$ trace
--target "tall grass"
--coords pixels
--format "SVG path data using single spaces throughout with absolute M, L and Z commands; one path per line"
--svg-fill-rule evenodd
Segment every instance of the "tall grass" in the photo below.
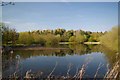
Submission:
M 112 30 L 106 33 L 105 32 L 105 36 L 104 34 L 100 39 L 101 44 L 104 45 L 109 48 L 113 50 L 118 51 L 118 27 L 116 26 L 117 27 L 113 27 Z

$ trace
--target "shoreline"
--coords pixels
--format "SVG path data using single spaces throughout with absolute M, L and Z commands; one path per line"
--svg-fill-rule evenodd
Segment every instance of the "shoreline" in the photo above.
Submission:
M 70 48 L 58 48 L 60 47 L 56 48 L 52 47 L 54 48 L 46 47 L 21 47 L 17 48 L 13 48 L 13 50 L 65 50 Z
M 84 42 L 84 44 L 100 44 L 100 42 Z
M 68 49 L 70 48 L 66 48 L 56 47 L 50 47 L 36 46 L 6 46 L 3 48 L 2 49 L 6 51 L 17 50 L 51 50 L 55 49 L 56 50 L 63 50 Z M 85 42 L 81 44 L 86 45 L 92 44 L 90 45 L 94 44 L 99 45 L 101 43 L 99 42 Z M 60 42 L 59 44 L 61 45 L 72 44 L 77 44 L 74 42 Z
M 82 45 L 87 44 L 102 44 L 99 42 L 84 42 L 79 44 L 84 44 Z M 80 43 L 72 42 L 59 42 L 59 44 L 63 44 L 61 45 L 66 44 L 78 44 Z

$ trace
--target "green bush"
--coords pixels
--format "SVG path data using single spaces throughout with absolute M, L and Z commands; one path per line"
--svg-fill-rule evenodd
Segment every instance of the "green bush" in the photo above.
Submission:
M 76 36 L 76 42 L 78 43 L 82 43 L 86 40 L 84 35 L 79 34 L 77 35 Z
M 69 38 L 69 42 L 76 42 L 76 37 L 74 36 L 72 36 Z
M 56 36 L 52 34 L 48 34 L 46 35 L 45 36 L 46 43 L 47 47 L 49 45 L 57 45 L 59 42 L 58 36 L 57 38 Z
M 34 39 L 32 35 L 30 33 L 26 32 L 23 32 L 19 33 L 18 43 L 21 44 L 31 45 L 34 41 Z

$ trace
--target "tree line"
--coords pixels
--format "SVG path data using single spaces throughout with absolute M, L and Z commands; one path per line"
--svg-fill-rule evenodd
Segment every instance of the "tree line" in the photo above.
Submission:
M 33 45 L 38 45 L 42 46 L 49 45 L 56 45 L 60 43 L 58 42 L 69 42 L 74 43 L 81 44 L 85 42 L 100 42 L 105 45 L 115 47 L 113 48 L 117 48 L 118 42 L 118 28 L 116 27 L 112 28 L 112 30 L 111 31 L 101 32 L 95 32 L 79 30 L 67 30 L 59 28 L 54 30 L 38 30 L 22 32 L 18 32 L 14 29 L 13 28 L 9 28 L 9 26 L 3 23 L 0 24 L 3 27 L 1 28 L 2 34 L 2 40 L 3 45 L 30 45 L 28 46 Z M 113 43 L 114 42 L 116 43 Z M 113 44 L 115 45 L 112 45 Z

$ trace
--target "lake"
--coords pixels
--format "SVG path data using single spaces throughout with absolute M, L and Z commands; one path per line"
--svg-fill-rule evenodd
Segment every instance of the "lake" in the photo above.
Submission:
M 60 76 L 66 76 L 75 77 L 76 75 L 82 68 L 84 65 L 84 73 L 83 78 L 95 78 L 93 77 L 99 78 L 103 78 L 110 67 L 112 67 L 112 66 L 116 60 L 117 60 L 115 51 L 110 50 L 107 48 L 101 45 L 83 45 L 79 44 L 81 45 L 69 45 L 53 47 L 47 47 L 47 49 L 35 50 L 15 50 L 14 53 L 7 53 L 3 54 L 3 78 L 7 78 L 16 74 L 17 76 L 22 78 L 25 77 L 27 71 L 31 71 L 31 75 L 32 74 L 37 77 L 44 78 L 48 77 L 49 75 Z M 95 75 L 96 73 L 96 77 Z

